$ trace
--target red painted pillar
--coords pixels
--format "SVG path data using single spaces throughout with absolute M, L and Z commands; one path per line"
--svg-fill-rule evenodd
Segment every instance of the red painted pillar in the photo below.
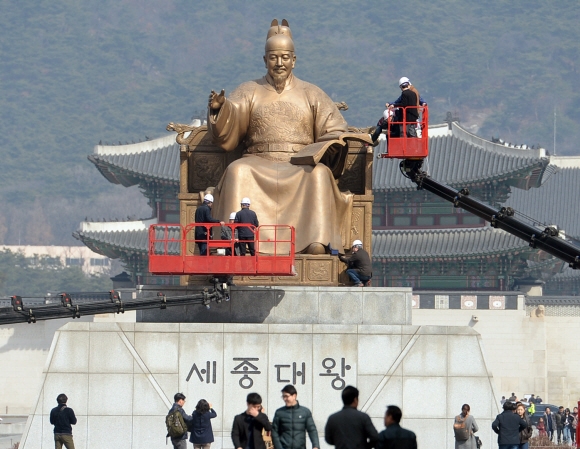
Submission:
M 576 432 L 576 447 L 579 448 L 580 448 L 580 444 L 579 440 L 580 436 L 580 425 L 577 425 Z M 578 402 L 578 411 L 579 415 L 576 416 L 580 416 L 580 400 Z

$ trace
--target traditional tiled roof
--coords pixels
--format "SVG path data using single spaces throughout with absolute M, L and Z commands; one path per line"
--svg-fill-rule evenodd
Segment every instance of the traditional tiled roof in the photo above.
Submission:
M 580 158 L 551 158 L 551 166 L 558 167 L 559 171 L 553 175 L 543 184 L 541 188 L 528 191 L 518 191 L 514 190 L 505 204 L 514 208 L 517 212 L 533 218 L 539 222 L 551 225 L 558 225 L 560 229 L 564 230 L 566 235 L 580 240 L 580 222 L 579 218 L 580 204 Z
M 178 185 L 179 181 L 179 146 L 176 142 L 176 135 L 172 133 L 163 137 L 139 143 L 123 145 L 96 145 L 93 154 L 88 157 L 90 161 L 96 165 L 99 170 L 110 182 L 128 187 L 137 184 L 143 180 L 170 183 Z M 197 119 L 192 126 L 200 126 L 201 122 Z
M 440 182 L 454 186 L 465 186 L 496 181 L 506 181 L 513 186 L 526 189 L 540 186 L 548 161 L 544 149 L 518 149 L 487 141 L 468 132 L 454 122 L 450 131 L 447 124 L 429 127 L 429 155 L 423 167 L 432 177 Z M 399 159 L 381 159 L 375 158 L 373 165 L 373 191 L 390 191 L 415 190 L 417 186 L 408 179 L 402 176 L 399 170 Z M 383 141 L 375 150 L 376 154 L 384 152 L 385 142 Z
M 401 260 L 421 260 L 437 258 L 477 259 L 483 256 L 492 256 L 510 253 L 528 252 L 532 251 L 526 242 L 501 230 L 489 227 L 481 228 L 434 229 L 424 230 L 377 230 L 372 232 L 372 258 L 376 261 Z
M 157 223 L 157 218 L 154 219 L 126 222 L 82 222 L 79 231 L 72 233 L 74 237 L 81 241 L 95 252 L 105 255 L 111 258 L 119 258 L 122 254 L 133 253 L 142 253 L 144 256 L 148 250 L 148 235 L 149 225 Z

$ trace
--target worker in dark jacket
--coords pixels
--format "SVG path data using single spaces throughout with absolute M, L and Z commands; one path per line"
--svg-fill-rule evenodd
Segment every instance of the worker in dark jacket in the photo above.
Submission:
M 370 418 L 367 414 L 357 410 L 359 393 L 358 389 L 352 386 L 346 386 L 342 392 L 343 409 L 329 417 L 325 427 L 325 439 L 328 444 L 333 445 L 338 449 L 367 449 L 374 448 L 378 438 L 378 434 Z
M 308 433 L 313 449 L 320 449 L 318 434 L 311 412 L 309 409 L 300 405 L 297 400 L 297 391 L 293 385 L 286 385 L 282 390 L 282 397 L 286 405 L 278 409 L 275 413 L 272 425 L 272 438 L 275 449 L 306 449 L 306 431 Z
M 56 449 L 61 449 L 64 444 L 66 449 L 75 449 L 72 432 L 72 425 L 77 424 L 77 419 L 73 410 L 67 406 L 68 397 L 64 394 L 59 394 L 57 398 L 57 407 L 53 408 L 50 413 L 50 422 L 54 427 L 54 440 Z
M 379 433 L 376 449 L 417 449 L 417 443 L 415 433 L 400 426 L 400 422 L 402 417 L 402 412 L 400 408 L 390 404 L 387 408 L 384 421 L 386 429 Z
M 211 211 L 214 199 L 212 194 L 205 194 L 203 204 L 198 207 L 195 212 L 195 223 L 220 223 L 223 227 L 225 222 L 212 218 Z M 207 240 L 208 234 L 208 229 L 203 226 L 195 226 L 195 240 Z M 207 241 L 198 241 L 197 244 L 199 249 L 200 255 L 204 256 L 207 255 Z
M 240 255 L 245 256 L 247 247 L 248 248 L 251 256 L 255 256 L 255 246 L 254 242 L 255 236 L 254 232 L 251 227 L 238 227 L 238 236 Z M 258 227 L 259 224 L 256 213 L 250 209 L 250 198 L 244 197 L 241 201 L 241 210 L 236 213 L 234 223 L 245 223 L 250 224 L 254 227 Z
M 520 443 L 520 432 L 528 427 L 528 423 L 515 412 L 516 404 L 510 401 L 506 401 L 503 406 L 504 411 L 498 415 L 492 424 L 492 428 L 498 435 L 498 444 L 500 449 L 517 449 Z
M 372 266 L 369 254 L 363 248 L 362 242 L 359 240 L 354 240 L 351 250 L 353 254 L 348 258 L 342 255 L 339 256 L 340 260 L 348 264 L 348 268 L 346 272 L 355 286 L 362 287 L 372 278 Z
M 247 407 L 246 411 L 236 416 L 233 423 L 231 436 L 235 449 L 267 449 L 262 436 L 263 430 L 267 431 L 271 431 L 272 427 L 266 414 L 262 413 L 262 397 L 257 393 L 250 393 L 247 397 Z
M 192 416 L 188 415 L 183 408 L 187 397 L 181 393 L 176 393 L 174 396 L 174 403 L 168 413 L 169 415 L 177 410 L 181 413 L 186 426 L 190 426 L 192 424 L 193 420 Z M 188 432 L 186 431 L 181 437 L 175 438 L 172 437 L 171 440 L 174 449 L 187 449 L 187 442 Z
M 407 137 L 417 137 L 416 128 L 416 123 L 419 116 L 419 112 L 418 108 L 420 101 L 420 97 L 417 90 L 411 84 L 407 77 L 402 77 L 399 82 L 402 92 L 400 98 L 395 103 L 389 104 L 388 109 L 391 110 L 394 108 L 405 108 L 405 120 L 406 124 L 405 128 Z M 396 116 L 395 121 L 402 122 L 402 114 Z M 401 123 L 400 135 L 403 135 L 403 126 Z

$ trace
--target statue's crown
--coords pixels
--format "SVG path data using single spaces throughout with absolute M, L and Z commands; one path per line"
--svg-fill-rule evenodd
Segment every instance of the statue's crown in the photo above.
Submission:
M 287 20 L 283 19 L 281 24 L 279 24 L 277 19 L 274 19 L 271 24 L 267 34 L 267 38 L 265 48 L 266 52 L 273 50 L 285 50 L 294 51 L 294 45 L 291 31 Z

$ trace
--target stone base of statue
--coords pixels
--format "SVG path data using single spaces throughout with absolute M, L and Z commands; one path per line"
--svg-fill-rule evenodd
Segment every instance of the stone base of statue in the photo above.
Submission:
M 242 148 L 231 152 L 227 152 L 212 144 L 205 125 L 195 129 L 185 138 L 182 133 L 178 140 L 181 145 L 180 158 L 180 225 L 186 226 L 194 222 L 196 208 L 203 202 L 203 194 L 213 192 L 213 186 L 217 186 L 227 166 L 242 155 Z M 340 190 L 353 192 L 353 206 L 348 228 L 342 229 L 343 238 L 349 248 L 351 242 L 356 239 L 361 240 L 365 249 L 371 254 L 372 200 L 372 148 L 351 140 L 348 147 L 348 153 L 343 174 L 337 181 Z M 297 254 L 295 267 L 297 275 L 289 277 L 254 277 L 250 276 L 236 277 L 233 281 L 238 285 L 262 285 L 266 286 L 283 285 L 313 285 L 328 286 L 349 285 L 349 279 L 345 272 L 347 266 L 338 260 L 336 255 Z M 207 285 L 209 276 L 189 276 L 182 276 L 181 285 Z M 198 254 L 198 250 L 192 242 L 187 249 L 191 254 Z

